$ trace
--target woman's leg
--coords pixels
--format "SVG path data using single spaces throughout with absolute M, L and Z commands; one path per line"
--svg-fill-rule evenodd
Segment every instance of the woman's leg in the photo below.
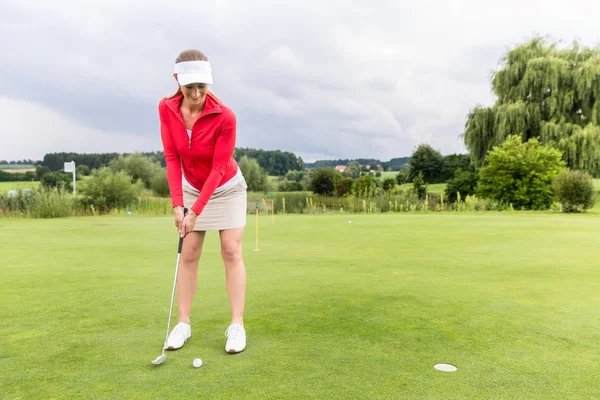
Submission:
M 232 324 L 238 324 L 243 325 L 243 319 L 245 299 L 246 277 L 245 266 L 242 255 L 242 243 L 244 227 L 225 230 L 220 231 L 221 248 L 221 252 L 225 267 L 226 277 L 226 285 L 232 313 Z
M 177 296 L 179 317 L 179 321 L 190 325 L 190 313 L 194 295 L 197 287 L 198 265 L 205 236 L 205 231 L 195 231 L 188 234 L 185 238 L 183 242 L 181 257 L 177 280 Z
M 169 350 L 175 350 L 181 348 L 187 340 L 191 337 L 190 314 L 194 295 L 196 290 L 197 282 L 198 264 L 205 235 L 205 231 L 199 232 L 195 231 L 188 234 L 184 239 L 180 259 L 180 263 L 177 278 L 177 295 L 179 318 L 179 323 L 175 325 L 168 337 L 166 347 Z

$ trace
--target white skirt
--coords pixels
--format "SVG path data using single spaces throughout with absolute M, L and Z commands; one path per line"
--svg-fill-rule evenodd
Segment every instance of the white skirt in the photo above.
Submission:
M 247 184 L 243 178 L 242 181 L 229 188 L 215 192 L 211 197 L 201 213 L 196 220 L 195 231 L 223 230 L 243 227 L 246 225 L 247 205 Z M 183 198 L 185 207 L 189 210 L 194 204 L 199 196 L 200 192 L 183 185 Z

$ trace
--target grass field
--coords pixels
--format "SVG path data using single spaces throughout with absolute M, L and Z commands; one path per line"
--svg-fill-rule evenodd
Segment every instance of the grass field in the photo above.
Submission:
M 181 351 L 169 352 L 164 365 L 154 366 L 149 362 L 159 355 L 164 338 L 176 258 L 177 237 L 170 217 L 87 217 L 53 220 L 0 219 L 2 274 L 0 296 L 0 340 L 3 345 L 0 357 L 2 399 L 56 398 L 232 398 L 255 399 L 353 398 L 436 399 L 599 399 L 600 351 L 600 280 L 598 234 L 600 230 L 600 214 L 597 210 L 586 215 L 517 213 L 278 216 L 259 219 L 259 252 L 255 252 L 255 217 L 249 217 L 244 250 L 248 276 L 246 319 L 249 347 L 238 356 L 224 353 L 225 332 L 230 316 L 216 234 L 207 235 L 192 317 L 193 337 Z M 459 371 L 447 374 L 433 369 L 435 363 L 452 363 Z M 194 370 L 192 359 L 202 357 L 205 366 Z
M 0 193 L 4 193 L 9 191 L 10 190 L 18 190 L 27 188 L 34 189 L 38 187 L 40 183 L 39 181 L 34 181 L 28 182 L 19 181 L 15 182 L 0 182 Z

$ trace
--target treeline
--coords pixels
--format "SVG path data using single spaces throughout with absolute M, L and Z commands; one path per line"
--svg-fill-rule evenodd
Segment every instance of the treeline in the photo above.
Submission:
M 307 169 L 322 168 L 335 167 L 338 165 L 342 165 L 347 166 L 350 162 L 355 161 L 362 165 L 381 164 L 382 162 L 377 159 L 371 159 L 362 158 L 358 159 L 348 159 L 326 160 L 318 160 L 312 163 L 306 163 L 305 165 Z
M 30 165 L 34 165 L 38 163 L 40 161 L 36 161 L 29 159 L 24 159 L 22 160 L 14 161 L 0 160 L 0 165 L 25 165 L 23 164 Z
M 127 156 L 131 153 L 84 153 L 61 152 L 57 153 L 50 153 L 45 155 L 41 163 L 42 166 L 46 167 L 51 171 L 60 171 L 64 169 L 64 163 L 74 161 L 77 166 L 86 166 L 91 170 L 102 168 L 108 166 L 112 160 L 118 159 L 121 156 Z M 165 164 L 163 152 L 146 152 L 141 154 L 146 157 L 150 158 L 151 160 L 160 163 L 164 168 Z
M 247 148 L 236 148 L 234 154 L 234 158 L 238 163 L 243 156 L 253 159 L 256 159 L 261 167 L 270 175 L 277 176 L 281 176 L 292 170 L 303 170 L 304 166 L 303 159 L 290 152 L 283 152 L 279 150 L 266 150 Z M 127 153 L 91 153 L 91 154 L 67 152 L 46 154 L 40 164 L 52 171 L 58 171 L 63 170 L 65 162 L 75 161 L 76 166 L 86 166 L 91 170 L 102 168 L 108 166 L 112 160 L 118 159 L 121 156 L 127 156 L 131 154 Z M 165 167 L 165 163 L 164 156 L 162 151 L 152 152 L 138 153 Z
M 236 148 L 234 154 L 234 158 L 238 164 L 244 155 L 250 159 L 255 159 L 262 168 L 271 176 L 284 176 L 287 172 L 295 170 L 297 171 L 304 170 L 305 166 L 301 157 L 297 157 L 294 153 L 288 152 L 283 152 L 279 150 L 267 150 L 248 148 Z
M 348 166 L 352 162 L 358 162 L 362 166 L 371 165 L 381 165 L 384 171 L 399 171 L 410 162 L 410 157 L 400 157 L 396 158 L 392 158 L 390 161 L 384 162 L 378 159 L 361 158 L 355 159 L 320 160 L 318 160 L 312 163 L 305 163 L 305 167 L 309 169 L 322 168 L 331 168 L 340 165 Z

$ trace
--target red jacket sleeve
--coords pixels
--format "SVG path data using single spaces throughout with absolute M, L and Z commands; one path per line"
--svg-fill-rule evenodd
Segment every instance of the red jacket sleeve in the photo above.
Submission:
M 182 175 L 180 158 L 174 141 L 168 125 L 166 113 L 166 105 L 163 100 L 159 106 L 160 128 L 161 138 L 163 146 L 164 157 L 166 162 L 166 170 L 172 204 L 173 207 L 179 206 L 184 207 L 182 188 Z
M 227 117 L 221 127 L 217 135 L 214 150 L 212 167 L 208 177 L 195 203 L 190 209 L 200 216 L 200 214 L 218 186 L 221 182 L 226 169 L 234 152 L 236 141 L 236 118 L 234 113 L 229 110 Z

